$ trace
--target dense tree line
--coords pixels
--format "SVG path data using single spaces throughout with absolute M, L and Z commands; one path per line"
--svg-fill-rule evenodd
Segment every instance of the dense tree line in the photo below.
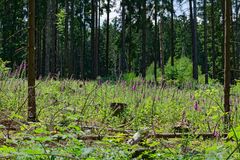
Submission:
M 224 1 L 208 0 L 151 0 L 123 0 L 119 1 L 111 0 L 47 0 L 49 1 L 36 0 L 35 8 L 36 14 L 35 30 L 36 60 L 37 77 L 50 75 L 54 76 L 60 74 L 61 77 L 69 77 L 85 79 L 94 79 L 99 76 L 108 76 L 117 77 L 127 72 L 134 72 L 138 75 L 146 76 L 146 68 L 154 62 L 155 74 L 158 67 L 162 69 L 162 74 L 164 74 L 164 66 L 170 58 L 171 65 L 174 66 L 174 59 L 183 56 L 191 58 L 193 63 L 193 78 L 198 80 L 198 66 L 200 66 L 202 71 L 205 75 L 206 83 L 208 83 L 208 77 L 215 78 L 223 80 L 224 54 L 224 16 L 225 10 L 224 5 Z M 22 62 L 26 60 L 27 46 L 28 2 L 22 0 L 14 1 L 0 0 L 0 57 L 4 60 L 10 61 L 10 67 L 16 69 Z M 231 63 L 231 74 L 233 78 L 238 78 L 240 66 L 239 33 L 239 8 L 240 4 L 239 0 L 235 0 L 231 5 L 231 30 L 231 53 L 230 57 Z M 110 19 L 110 15 L 113 11 L 116 7 L 120 16 Z M 181 10 L 180 6 L 187 7 L 187 10 Z M 105 12 L 107 18 L 102 17 Z

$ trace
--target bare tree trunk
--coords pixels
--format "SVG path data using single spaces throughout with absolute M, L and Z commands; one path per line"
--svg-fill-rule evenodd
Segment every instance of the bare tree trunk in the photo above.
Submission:
M 164 64 L 164 55 L 163 40 L 163 17 L 162 13 L 161 13 L 159 25 L 159 35 L 160 49 L 160 60 L 159 65 L 160 63 L 162 77 L 164 78 L 165 71 Z
M 65 51 L 63 61 L 64 61 L 63 64 L 64 68 L 63 66 L 64 69 L 63 70 L 65 76 L 67 75 L 69 77 L 70 64 L 69 46 L 69 27 L 68 23 L 69 19 L 69 1 L 67 0 L 65 0 L 65 22 L 64 37 L 65 38 L 64 41 L 64 53 Z M 66 71 L 65 67 L 66 69 L 67 67 L 67 73 L 65 73 Z
M 47 3 L 47 11 L 46 28 L 46 37 L 45 35 L 46 40 L 46 44 L 45 65 L 45 75 L 52 74 L 50 73 L 55 74 L 56 72 L 56 0 L 48 0 Z
M 95 0 L 91 0 L 91 46 L 92 62 L 92 70 L 91 68 L 92 74 L 92 78 L 95 76 L 93 76 L 94 74 L 94 61 L 95 47 L 94 48 L 95 44 L 95 39 L 94 41 L 95 35 Z
M 235 0 L 235 17 L 236 15 L 235 24 L 235 41 L 236 47 L 235 51 L 236 61 L 236 68 L 234 69 L 239 70 L 240 68 L 239 69 L 240 65 L 240 44 L 236 42 L 239 42 L 240 38 L 239 40 L 239 34 L 240 32 L 238 31 L 239 27 L 239 6 L 240 8 L 239 3 L 239 1 L 237 0 Z M 236 79 L 240 78 L 239 76 L 240 74 L 238 73 L 236 73 Z
M 107 24 L 106 28 L 107 26 L 106 31 L 106 75 L 108 75 L 109 71 L 108 72 L 109 68 L 109 27 L 110 19 L 109 21 L 110 13 L 110 0 L 107 0 L 107 9 L 106 7 L 107 13 Z
M 204 62 L 205 60 L 204 64 L 205 80 L 205 84 L 208 84 L 208 60 L 207 45 L 207 13 L 206 6 L 207 0 L 204 0 L 204 4 L 203 9 L 204 7 L 204 14 L 203 12 L 204 16 Z
M 29 30 L 28 37 L 29 37 L 28 44 L 28 52 L 29 50 L 28 57 L 28 121 L 36 122 L 37 120 L 36 109 L 35 90 L 35 68 L 35 0 L 29 0 Z
M 174 37 L 175 37 L 174 32 L 174 18 L 173 20 L 174 14 L 174 4 L 173 0 L 171 0 L 171 66 L 174 66 L 174 59 L 175 53 L 173 52 L 175 52 Z
M 196 0 L 193 0 L 193 4 L 194 18 L 194 22 L 193 26 L 194 24 L 193 37 L 194 37 L 193 40 L 194 53 L 193 54 L 193 78 L 196 80 L 198 80 L 198 54 L 197 39 L 197 13 L 196 4 Z
M 224 117 L 225 129 L 228 130 L 230 125 L 230 55 L 231 57 L 230 50 L 230 36 L 231 28 L 230 30 L 231 18 L 231 1 L 229 0 L 225 0 L 225 15 L 224 34 L 225 32 L 224 39 L 224 105 L 225 115 Z
M 212 36 L 211 34 L 212 41 L 211 39 L 212 54 L 212 69 L 213 67 L 212 74 L 212 78 L 216 78 L 216 56 L 215 41 L 215 19 L 214 4 L 215 6 L 214 0 L 211 0 L 211 32 Z
M 143 8 L 142 9 L 141 18 L 142 16 L 142 49 L 141 64 L 141 73 L 143 78 L 147 77 L 146 76 L 146 24 L 147 26 L 146 21 L 146 0 L 141 1 L 143 2 L 142 5 Z
M 71 0 L 71 5 L 70 3 L 71 8 L 70 23 L 70 40 L 71 38 L 70 45 L 70 54 L 69 52 L 70 60 L 70 64 L 69 68 L 70 66 L 69 72 L 70 76 L 71 76 L 75 77 L 76 71 L 75 65 L 76 61 L 76 56 L 74 48 L 75 41 L 75 37 L 74 30 L 75 32 L 74 21 L 74 15 L 75 11 L 74 8 L 74 0 Z
M 129 16 L 129 41 L 128 56 L 128 71 L 131 72 L 132 70 L 132 21 L 131 23 L 132 19 L 132 11 L 130 11 Z
M 122 24 L 121 39 L 121 47 L 120 62 L 120 74 L 124 73 L 126 70 L 126 61 L 125 56 L 126 52 L 125 54 L 126 50 L 125 44 L 126 36 L 126 28 L 125 23 L 126 17 L 125 19 L 126 13 L 125 0 L 122 0 Z
M 86 53 L 86 40 L 87 42 L 86 35 L 86 22 L 85 18 L 86 20 L 86 16 L 85 9 L 86 8 L 84 5 L 84 13 L 83 28 L 83 45 L 82 56 L 79 58 L 81 58 L 80 63 L 81 77 L 81 79 L 85 79 L 85 74 L 84 61 Z
M 93 66 L 94 70 L 94 77 L 92 78 L 97 78 L 99 72 L 98 63 L 98 44 L 99 46 L 98 38 L 99 34 L 98 36 L 98 0 L 95 0 L 95 5 L 94 3 L 95 10 L 94 8 L 95 13 L 94 22 L 95 20 L 94 25 L 95 23 L 94 30 L 94 59 L 93 63 L 94 62 Z
M 197 58 L 197 42 L 196 25 L 196 4 L 195 0 L 193 0 L 194 9 L 192 6 L 192 0 L 189 0 L 190 10 L 190 18 L 191 24 L 192 40 L 192 55 L 193 71 L 193 78 L 196 80 L 198 80 L 198 75 Z
M 155 27 L 154 29 L 155 29 L 154 33 L 155 31 L 154 40 L 155 41 L 154 44 L 155 55 L 154 58 L 154 76 L 156 84 L 157 82 L 157 59 L 159 50 L 158 47 L 158 37 L 157 39 L 158 35 L 158 26 L 157 19 L 158 9 L 158 5 L 157 0 L 154 1 L 155 8 L 155 12 L 154 17 L 155 25 L 154 23 Z
M 47 65 L 45 65 L 46 59 L 46 28 L 45 26 L 43 30 L 43 34 L 42 37 L 43 35 L 42 42 L 42 55 L 41 59 L 42 57 L 41 62 L 42 60 L 41 65 L 41 73 L 43 77 L 46 76 L 45 66 Z

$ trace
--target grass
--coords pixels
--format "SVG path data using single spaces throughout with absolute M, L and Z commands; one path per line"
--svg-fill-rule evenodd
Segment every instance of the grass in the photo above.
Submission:
M 240 84 L 232 87 L 231 105 L 232 109 L 231 114 L 233 123 L 235 130 L 231 130 L 231 135 L 236 141 L 227 141 L 217 136 L 223 133 L 223 89 L 221 85 L 208 86 L 200 85 L 194 87 L 186 86 L 180 89 L 174 86 L 155 86 L 141 80 L 129 82 L 122 81 L 114 82 L 109 81 L 101 82 L 92 81 L 56 80 L 49 79 L 38 81 L 36 88 L 38 117 L 40 122 L 36 123 L 26 123 L 27 109 L 26 101 L 27 95 L 27 82 L 23 79 L 18 79 L 11 78 L 0 81 L 0 128 L 2 131 L 0 134 L 0 157 L 15 159 L 130 159 L 134 157 L 146 159 L 226 159 L 237 146 L 237 142 L 240 132 L 237 128 L 239 123 L 240 89 Z M 190 132 L 193 136 L 185 137 L 181 139 L 159 139 L 152 137 L 144 137 L 142 141 L 134 145 L 130 145 L 126 142 L 131 138 L 123 132 L 129 130 L 133 132 L 132 134 L 145 129 L 152 133 L 175 133 L 174 127 L 182 118 L 183 111 L 185 112 L 187 121 L 190 123 Z M 123 112 L 115 116 L 110 104 L 115 102 L 127 104 Z M 216 135 L 214 139 L 205 140 L 194 137 L 195 133 L 212 133 Z M 83 136 L 96 136 L 98 135 L 106 135 L 103 139 L 94 141 L 90 139 L 80 140 Z M 240 153 L 238 149 L 229 157 L 235 159 L 240 158 Z M 11 121 L 11 127 L 6 125 L 5 121 Z

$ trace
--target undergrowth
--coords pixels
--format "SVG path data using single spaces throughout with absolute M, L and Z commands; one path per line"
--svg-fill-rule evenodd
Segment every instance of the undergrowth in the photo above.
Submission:
M 223 159 L 228 157 L 235 148 L 237 144 L 233 141 L 226 141 L 220 137 L 224 130 L 223 121 L 223 89 L 221 85 L 213 85 L 209 86 L 199 85 L 197 90 L 189 87 L 182 89 L 172 86 L 156 86 L 140 79 L 127 83 L 124 81 L 113 82 L 109 81 L 102 82 L 90 81 L 58 80 L 48 79 L 37 81 L 36 91 L 37 107 L 39 123 L 30 123 L 26 122 L 27 110 L 26 102 L 27 94 L 27 83 L 25 79 L 7 78 L 9 79 L 0 81 L 0 108 L 1 112 L 0 119 L 0 127 L 1 131 L 0 138 L 0 153 L 1 157 L 13 159 L 130 159 L 134 158 L 143 159 Z M 186 118 L 190 124 L 190 132 L 193 136 L 180 139 L 171 139 L 165 140 L 152 137 L 147 137 L 137 144 L 131 145 L 126 142 L 131 138 L 125 131 L 129 131 L 132 134 L 146 128 L 151 132 L 158 133 L 174 133 L 174 128 L 175 124 L 181 121 L 183 112 L 186 112 Z M 239 120 L 238 108 L 240 105 L 240 83 L 232 87 L 232 93 L 231 102 L 232 110 L 231 112 L 233 125 L 238 128 Z M 110 107 L 111 103 L 123 103 L 128 106 L 120 113 L 115 115 L 114 110 Z M 216 138 L 209 140 L 205 140 L 194 137 L 196 133 L 213 133 Z M 240 157 L 238 149 L 231 157 L 236 159 Z M 232 133 L 229 135 L 236 139 L 240 133 L 239 129 L 236 128 L 237 136 Z M 106 135 L 102 140 L 92 140 L 93 137 L 100 136 Z M 9 126 L 5 125 L 7 121 L 11 124 Z M 117 129 L 116 133 L 113 129 Z

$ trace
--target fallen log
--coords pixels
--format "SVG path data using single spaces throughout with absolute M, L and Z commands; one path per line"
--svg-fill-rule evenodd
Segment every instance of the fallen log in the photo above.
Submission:
M 195 134 L 189 133 L 163 133 L 159 134 L 151 135 L 157 138 L 162 138 L 166 139 L 171 138 L 180 138 L 187 137 L 192 136 L 190 137 L 200 138 L 202 137 L 204 139 L 219 138 L 226 138 L 228 134 L 227 133 L 223 133 L 218 136 L 216 136 L 212 133 L 199 133 Z
M 131 134 L 129 133 L 134 133 L 134 131 L 132 130 L 125 130 L 110 128 L 106 128 L 95 126 L 81 126 L 82 129 L 97 130 L 106 130 L 110 132 L 122 133 Z
M 203 138 L 205 141 L 205 139 L 222 138 L 226 138 L 228 134 L 227 133 L 223 133 L 221 134 L 217 137 L 212 133 L 200 133 L 196 134 L 186 133 L 160 133 L 158 134 L 150 134 L 146 137 L 152 137 L 162 139 L 180 138 L 187 137 Z M 79 136 L 78 139 L 83 140 L 102 140 L 104 138 L 114 139 L 117 138 L 122 138 L 122 136 L 117 136 L 101 135 L 89 135 L 85 136 Z M 127 134 L 124 136 L 129 137 L 134 136 L 131 134 Z

